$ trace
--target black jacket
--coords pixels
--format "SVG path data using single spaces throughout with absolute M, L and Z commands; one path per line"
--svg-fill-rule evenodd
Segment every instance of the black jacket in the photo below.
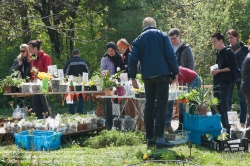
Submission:
M 30 64 L 31 63 L 27 62 L 27 59 L 22 57 L 20 56 L 22 55 L 17 56 L 17 59 L 14 60 L 13 64 L 9 70 L 9 74 L 10 73 L 14 70 L 16 70 L 20 71 L 21 75 L 23 79 L 26 79 L 27 75 L 28 77 L 32 76 L 30 74 Z M 21 61 L 24 63 L 20 66 L 19 67 L 19 62 Z
M 124 70 L 124 73 L 128 73 L 128 78 L 130 78 L 130 76 L 128 72 L 128 59 L 130 54 L 128 53 L 130 53 L 129 49 L 127 49 L 123 56 L 125 57 L 123 58 L 125 59 L 121 60 L 121 70 Z
M 242 79 L 241 82 L 241 92 L 244 94 L 250 94 L 250 87 L 249 89 L 250 85 L 250 54 L 247 54 L 247 55 L 244 60 L 241 67 L 242 67 L 241 70 Z
M 218 74 L 213 77 L 213 80 L 217 82 L 223 82 L 227 84 L 231 84 L 232 83 L 232 70 L 233 72 L 236 66 L 236 58 L 234 53 L 231 48 L 226 47 L 221 50 L 216 52 L 216 64 L 218 64 L 219 69 L 223 69 L 228 67 L 231 70 L 231 71 L 225 72 L 218 73 Z
M 79 76 L 80 75 L 82 76 L 83 71 L 84 72 L 89 73 L 89 68 L 86 61 L 82 58 L 78 56 L 74 56 L 70 58 L 67 62 L 64 68 L 64 74 L 67 75 Z

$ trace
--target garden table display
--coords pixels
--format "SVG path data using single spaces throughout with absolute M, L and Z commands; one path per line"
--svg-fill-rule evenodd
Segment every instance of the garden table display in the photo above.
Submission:
M 143 109 L 145 102 L 145 95 L 141 98 L 136 97 L 134 93 L 133 95 L 131 95 L 125 96 L 127 95 L 121 96 L 116 95 L 108 96 L 104 96 L 98 95 L 97 98 L 110 99 L 111 99 L 112 104 L 114 104 L 113 99 L 117 98 L 119 104 L 121 101 L 121 100 L 125 99 L 125 102 L 122 108 L 122 112 L 120 112 L 118 108 L 116 106 L 112 107 L 115 109 L 115 112 L 118 117 L 118 119 L 120 119 L 120 115 L 122 114 L 125 107 L 129 99 L 132 103 L 134 107 L 138 114 L 138 116 L 136 116 L 134 120 L 137 121 L 135 122 L 133 130 L 136 126 L 136 125 L 141 118 L 142 122 L 144 118 L 143 112 L 144 108 Z M 186 91 L 182 89 L 183 90 L 173 90 L 169 91 L 169 100 L 176 100 L 180 94 L 186 93 Z M 133 100 L 132 99 L 138 100 L 139 102 L 140 110 L 138 110 Z

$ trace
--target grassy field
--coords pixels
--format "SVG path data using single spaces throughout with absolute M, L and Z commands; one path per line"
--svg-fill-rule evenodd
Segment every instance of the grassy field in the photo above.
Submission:
M 100 135 L 93 137 L 94 135 L 90 137 L 83 137 L 70 140 L 63 144 L 61 148 L 53 151 L 28 151 L 18 148 L 14 145 L 7 145 L 0 147 L 0 165 L 24 165 L 22 166 L 31 165 L 50 165 L 57 166 L 57 165 L 68 166 L 76 165 L 105 166 L 142 165 L 140 166 L 149 165 L 172 165 L 206 165 L 210 166 L 217 165 L 221 165 L 232 166 L 230 165 L 245 166 L 250 165 L 250 154 L 241 152 L 235 153 L 218 153 L 194 144 L 191 150 L 191 158 L 190 155 L 190 150 L 187 144 L 177 146 L 167 149 L 162 149 L 148 148 L 144 142 L 141 134 L 127 133 L 122 133 L 118 131 L 103 131 Z M 145 157 L 145 160 L 142 158 Z

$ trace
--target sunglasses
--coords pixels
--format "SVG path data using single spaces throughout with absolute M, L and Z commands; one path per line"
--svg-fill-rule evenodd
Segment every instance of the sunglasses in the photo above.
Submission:
M 20 54 L 21 53 L 27 52 L 24 50 L 20 50 Z

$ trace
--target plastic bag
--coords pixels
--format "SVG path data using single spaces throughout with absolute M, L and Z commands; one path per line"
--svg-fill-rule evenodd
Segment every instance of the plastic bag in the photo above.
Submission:
M 12 117 L 15 119 L 23 119 L 27 117 L 27 113 L 28 109 L 27 107 L 21 108 L 17 105 L 17 107 L 13 112 Z

